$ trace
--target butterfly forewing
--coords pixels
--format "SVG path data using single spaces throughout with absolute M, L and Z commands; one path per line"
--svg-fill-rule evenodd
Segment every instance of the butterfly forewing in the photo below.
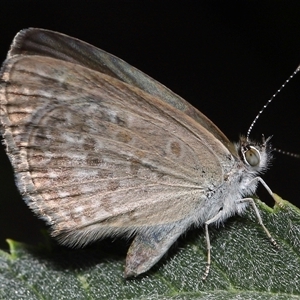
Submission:
M 174 112 L 175 108 L 133 86 L 128 85 L 114 78 L 81 66 L 47 57 L 35 56 L 16 56 L 9 58 L 3 69 L 3 83 L 1 89 L 1 112 L 7 143 L 9 153 L 18 178 L 18 184 L 32 209 L 45 219 L 53 226 L 53 234 L 70 233 L 76 234 L 76 242 L 69 238 L 66 242 L 82 244 L 105 235 L 130 232 L 140 227 L 167 223 L 182 219 L 189 215 L 205 196 L 208 190 L 217 188 L 223 181 L 223 170 L 230 169 L 231 161 L 227 159 L 222 166 L 217 155 L 223 156 L 229 154 L 218 140 L 210 139 L 214 144 L 207 144 L 205 137 L 211 134 L 182 112 Z M 87 238 L 86 234 L 88 230 L 96 232 Z M 212 184 L 210 178 L 215 178 Z

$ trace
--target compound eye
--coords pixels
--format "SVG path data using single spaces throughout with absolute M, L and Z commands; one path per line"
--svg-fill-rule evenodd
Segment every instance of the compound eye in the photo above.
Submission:
M 246 161 L 249 165 L 253 167 L 258 165 L 260 162 L 260 155 L 259 151 L 255 148 L 254 147 L 250 147 L 249 149 L 245 151 L 244 156 Z

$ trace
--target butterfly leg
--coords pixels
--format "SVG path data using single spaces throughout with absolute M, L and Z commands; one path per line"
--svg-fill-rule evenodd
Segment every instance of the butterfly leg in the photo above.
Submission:
M 256 181 L 257 182 L 261 183 L 264 187 L 274 200 L 277 205 L 282 208 L 284 207 L 284 201 L 278 196 L 274 193 L 272 191 L 269 187 L 261 177 L 255 177 L 254 180 L 253 178 L 249 184 L 251 184 Z
M 222 215 L 222 211 L 219 211 L 217 215 L 216 215 L 212 218 L 204 223 L 205 227 L 205 234 L 207 246 L 207 263 L 205 271 L 202 277 L 202 280 L 206 280 L 207 276 L 209 275 L 211 262 L 211 246 L 210 241 L 208 228 L 209 224 L 213 223 L 218 220 L 221 216 Z
M 240 200 L 237 202 L 243 203 L 241 202 L 246 202 L 250 203 L 253 208 L 256 215 L 257 219 L 259 223 L 262 227 L 273 245 L 277 248 L 279 248 L 278 245 L 275 240 L 271 235 L 270 233 L 263 223 L 263 222 L 258 209 L 253 199 L 251 198 L 245 198 Z
M 126 264 L 124 276 L 126 277 L 137 276 L 145 272 L 158 262 L 171 246 L 186 229 L 188 227 L 183 223 L 171 223 L 173 224 L 155 226 L 147 228 L 146 230 L 137 234 L 132 243 L 128 251 L 126 259 Z

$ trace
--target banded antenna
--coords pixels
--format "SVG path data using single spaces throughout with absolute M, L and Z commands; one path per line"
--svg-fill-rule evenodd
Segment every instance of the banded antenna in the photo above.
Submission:
M 282 90 L 289 82 L 300 70 L 300 64 L 296 69 L 289 77 L 281 86 L 272 96 L 266 103 L 256 116 L 252 122 L 247 132 L 246 139 L 247 137 L 247 141 L 249 141 L 249 137 L 252 130 L 258 119 L 264 111 L 273 100 Z M 291 156 L 300 157 L 300 155 L 291 153 L 290 152 L 286 152 L 279 149 L 273 149 L 281 153 L 286 154 Z

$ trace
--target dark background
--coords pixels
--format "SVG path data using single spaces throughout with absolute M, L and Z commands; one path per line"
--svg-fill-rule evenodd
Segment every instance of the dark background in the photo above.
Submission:
M 0 6 L 0 61 L 4 60 L 10 44 L 15 34 L 21 29 L 29 27 L 39 27 L 58 31 L 79 38 L 122 58 L 164 84 L 194 105 L 216 123 L 231 140 L 237 140 L 239 135 L 246 132 L 250 124 L 260 109 L 292 73 L 300 62 L 300 1 L 183 1 L 174 3 L 174 1 L 99 1 L 8 1 Z M 2 147 L 0 154 L 0 248 L 6 247 L 5 239 L 10 238 L 26 242 L 36 242 L 41 239 L 40 228 L 44 225 L 28 209 L 15 188 L 12 170 Z M 259 138 L 263 132 L 266 136 L 274 135 L 272 142 L 275 147 L 294 152 L 300 153 L 299 126 L 300 74 L 279 95 L 258 121 L 253 131 L 252 137 Z M 300 160 L 276 153 L 273 165 L 267 174 L 263 177 L 272 190 L 299 207 L 299 177 Z M 259 196 L 269 204 L 273 203 L 269 196 L 259 189 Z

